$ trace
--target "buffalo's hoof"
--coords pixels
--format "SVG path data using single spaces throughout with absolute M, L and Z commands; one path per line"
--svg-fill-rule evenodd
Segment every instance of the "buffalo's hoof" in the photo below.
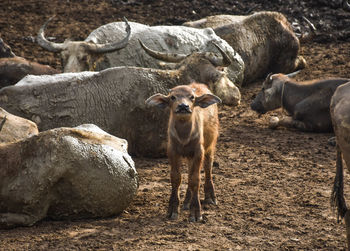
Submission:
M 168 218 L 171 220 L 177 220 L 178 218 L 178 213 L 174 212 L 173 212 L 169 214 Z
M 276 129 L 279 123 L 279 118 L 275 116 L 271 116 L 273 117 L 270 117 L 269 126 L 270 129 Z

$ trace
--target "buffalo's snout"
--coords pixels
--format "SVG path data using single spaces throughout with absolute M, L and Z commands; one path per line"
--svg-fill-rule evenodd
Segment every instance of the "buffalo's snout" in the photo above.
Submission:
M 260 114 L 265 114 L 266 112 L 262 104 L 261 103 L 261 102 L 254 100 L 251 104 L 250 106 L 252 110 L 253 110 Z

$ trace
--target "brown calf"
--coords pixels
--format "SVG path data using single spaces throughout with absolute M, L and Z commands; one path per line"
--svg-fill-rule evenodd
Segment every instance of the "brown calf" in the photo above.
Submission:
M 171 219 L 177 219 L 179 208 L 179 195 L 178 191 L 181 183 L 181 170 L 182 160 L 186 159 L 188 163 L 188 186 L 184 202 L 184 209 L 190 209 L 190 221 L 198 221 L 202 219 L 201 214 L 201 207 L 199 198 L 200 178 L 200 170 L 204 165 L 205 175 L 205 185 L 204 183 L 205 198 L 204 203 L 216 205 L 216 199 L 212 177 L 212 166 L 215 148 L 217 140 L 219 124 L 217 107 L 216 103 L 222 102 L 218 97 L 212 94 L 204 84 L 193 83 L 189 85 L 183 85 L 173 88 L 167 96 L 160 94 L 155 94 L 146 100 L 146 104 L 163 108 L 170 107 L 170 115 L 168 127 L 168 144 L 167 148 L 168 156 L 171 167 L 171 178 L 172 190 L 169 203 L 168 216 Z

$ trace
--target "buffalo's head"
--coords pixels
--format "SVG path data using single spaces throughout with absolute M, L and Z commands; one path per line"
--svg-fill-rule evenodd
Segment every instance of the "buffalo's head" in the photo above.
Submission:
M 166 53 L 155 51 L 147 47 L 140 41 L 141 46 L 146 52 L 146 53 L 155 58 L 166 62 L 177 63 L 176 68 L 179 73 L 179 79 L 181 84 L 196 82 L 206 84 L 212 92 L 220 97 L 223 101 L 223 103 L 230 105 L 237 105 L 240 103 L 241 95 L 239 90 L 231 81 L 227 76 L 226 69 L 232 62 L 230 58 L 214 41 L 213 43 L 221 55 L 213 52 L 194 52 L 190 54 Z
M 124 48 L 128 43 L 131 33 L 131 29 L 129 24 L 126 18 L 124 18 L 125 23 L 126 27 L 125 31 L 127 32 L 126 37 L 119 41 L 108 43 L 103 44 L 99 44 L 89 41 L 71 41 L 67 40 L 63 43 L 56 43 L 48 41 L 44 36 L 44 32 L 46 27 L 49 22 L 54 17 L 52 17 L 47 21 L 46 21 L 42 27 L 41 27 L 37 36 L 37 41 L 40 46 L 47 50 L 54 52 L 61 52 L 62 66 L 64 72 L 78 72 L 87 70 L 91 70 L 89 57 L 93 54 L 99 54 L 111 52 Z

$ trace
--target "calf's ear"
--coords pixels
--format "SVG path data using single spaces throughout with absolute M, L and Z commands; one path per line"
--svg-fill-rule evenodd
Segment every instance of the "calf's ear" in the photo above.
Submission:
M 201 108 L 205 108 L 211 105 L 216 103 L 220 103 L 222 102 L 220 98 L 212 94 L 204 94 L 204 95 L 197 97 L 196 97 L 194 106 L 200 106 Z
M 148 98 L 145 102 L 146 105 L 151 106 L 155 106 L 161 108 L 166 108 L 168 106 L 169 102 L 169 98 L 167 96 L 158 93 Z

